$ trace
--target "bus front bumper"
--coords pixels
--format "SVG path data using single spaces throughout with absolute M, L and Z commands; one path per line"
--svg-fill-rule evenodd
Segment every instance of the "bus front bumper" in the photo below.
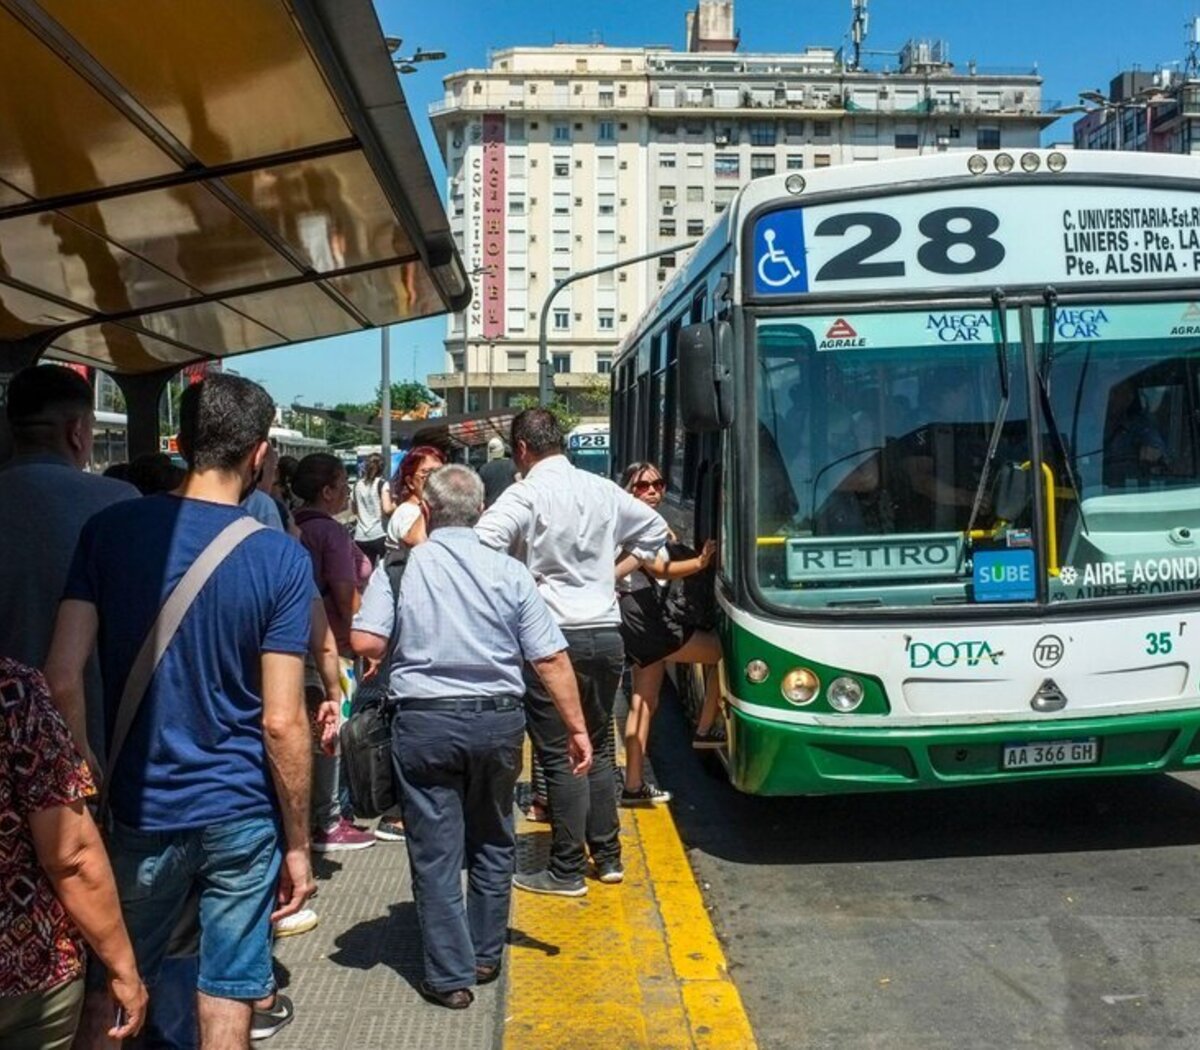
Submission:
M 1158 773 L 1200 768 L 1200 710 L 1158 712 L 1149 714 L 1056 721 L 889 729 L 793 725 L 759 718 L 729 707 L 729 767 L 731 783 L 745 793 L 769 795 L 834 794 L 963 786 L 1028 779 Z M 1096 740 L 1096 759 L 1088 764 L 1008 769 L 1003 766 L 1006 746 L 1088 741 Z

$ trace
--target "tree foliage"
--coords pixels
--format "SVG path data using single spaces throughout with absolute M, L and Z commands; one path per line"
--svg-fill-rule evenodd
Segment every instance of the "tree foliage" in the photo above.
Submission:
M 568 433 L 578 425 L 580 418 L 579 414 L 573 411 L 564 399 L 560 397 L 556 397 L 547 407 L 557 420 L 564 434 Z M 520 410 L 537 407 L 540 403 L 538 397 L 531 395 L 523 395 L 515 400 L 515 407 Z

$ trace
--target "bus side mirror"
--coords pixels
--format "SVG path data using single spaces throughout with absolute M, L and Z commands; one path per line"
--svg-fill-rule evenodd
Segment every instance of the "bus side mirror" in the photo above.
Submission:
M 679 391 L 682 422 L 686 430 L 697 433 L 713 432 L 729 428 L 733 418 L 733 381 L 732 372 L 733 338 L 732 328 L 726 320 L 686 326 L 679 330 L 676 347 L 679 372 Z

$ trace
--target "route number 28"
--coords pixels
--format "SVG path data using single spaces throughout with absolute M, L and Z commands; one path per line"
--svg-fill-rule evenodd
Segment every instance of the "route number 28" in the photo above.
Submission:
M 981 273 L 997 267 L 1005 257 L 1005 246 L 993 237 L 1001 223 L 992 211 L 973 207 L 955 207 L 930 211 L 919 220 L 918 229 L 925 239 L 917 251 L 917 261 L 927 272 L 950 275 Z M 906 264 L 900 260 L 875 259 L 902 238 L 902 224 L 892 215 L 875 212 L 856 212 L 832 216 L 819 223 L 814 232 L 817 237 L 839 237 L 856 228 L 865 228 L 868 235 L 829 260 L 817 273 L 815 281 L 853 281 L 905 276 Z

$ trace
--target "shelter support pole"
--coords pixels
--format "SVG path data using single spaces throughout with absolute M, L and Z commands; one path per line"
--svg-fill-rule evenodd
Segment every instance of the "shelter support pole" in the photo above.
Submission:
M 162 393 L 168 382 L 179 370 L 172 368 L 154 372 L 130 375 L 114 374 L 113 377 L 125 398 L 127 418 L 127 449 L 130 461 L 138 456 L 159 451 L 159 406 Z

